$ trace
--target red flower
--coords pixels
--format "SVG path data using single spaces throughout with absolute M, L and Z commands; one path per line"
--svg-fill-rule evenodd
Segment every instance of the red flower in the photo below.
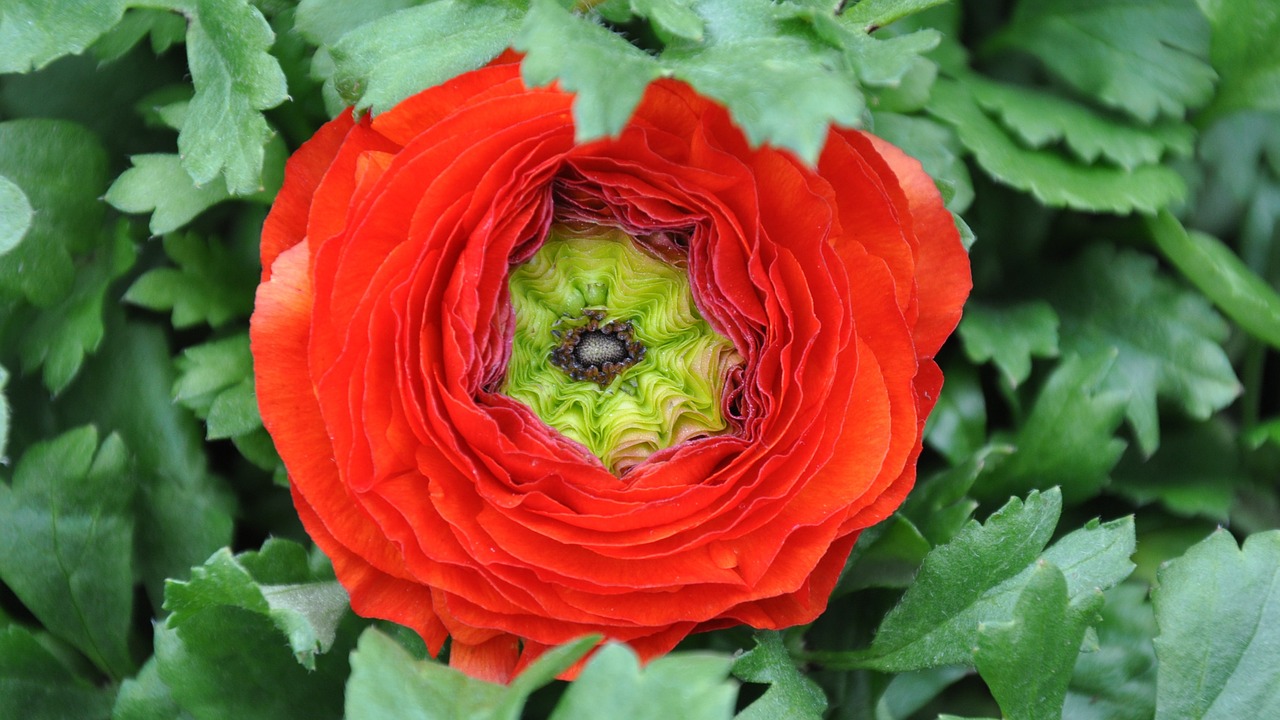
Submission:
M 912 487 L 922 428 L 943 381 L 932 357 L 957 323 L 970 283 L 968 260 L 935 188 L 916 162 L 882 141 L 860 132 L 832 130 L 816 172 L 782 151 L 750 148 L 723 109 L 674 80 L 653 83 L 620 138 L 575 145 L 569 93 L 525 88 L 515 64 L 498 64 L 423 92 L 376 118 L 337 117 L 295 154 L 262 235 L 263 276 L 251 325 L 260 411 L 288 470 L 295 504 L 309 533 L 331 559 L 357 613 L 410 625 L 436 653 L 451 636 L 451 663 L 476 676 L 501 680 L 548 647 L 591 632 L 628 642 L 645 658 L 665 653 L 689 633 L 740 624 L 777 629 L 813 620 L 823 609 L 859 531 L 891 514 Z M 675 443 L 616 476 L 595 456 L 501 391 L 513 345 L 509 274 L 537 250 L 555 221 L 618 227 L 686 270 L 697 311 L 738 352 L 718 391 L 728 431 Z

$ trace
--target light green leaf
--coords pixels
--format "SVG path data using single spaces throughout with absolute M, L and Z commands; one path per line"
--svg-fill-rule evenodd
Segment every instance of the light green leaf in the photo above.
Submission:
M 1105 592 L 1106 602 L 1102 610 L 1102 621 L 1096 627 L 1100 647 L 1092 652 L 1081 653 L 1077 660 L 1062 715 L 1071 720 L 1151 720 L 1155 712 L 1156 676 L 1156 660 L 1152 642 L 1156 627 L 1151 605 L 1146 602 L 1147 587 L 1144 583 L 1128 581 Z
M 1032 492 L 1024 502 L 1014 497 L 982 525 L 971 521 L 951 542 L 935 549 L 926 557 L 914 583 L 882 623 L 870 648 L 852 652 L 811 653 L 813 658 L 832 668 L 853 667 L 892 672 L 970 663 L 979 624 L 1009 620 L 1017 598 L 1029 581 L 1038 559 L 1057 566 L 1066 577 L 1069 597 L 1073 600 L 1113 585 L 1131 573 L 1133 566 L 1128 559 L 1135 546 L 1133 519 L 1128 518 L 1101 524 L 1092 522 L 1062 538 L 1047 550 L 1041 551 L 1051 536 L 1061 510 L 1061 497 L 1057 489 L 1044 493 Z
M 100 63 L 111 63 L 123 57 L 145 37 L 150 34 L 150 46 L 153 53 L 159 56 L 174 44 L 184 40 L 187 28 L 185 17 L 165 9 L 153 8 L 132 8 L 125 13 L 120 22 L 95 41 L 89 49 Z
M 480 67 L 510 45 L 520 23 L 519 14 L 507 3 L 476 4 L 458 0 L 439 0 L 382 16 L 345 33 L 329 50 L 336 68 L 333 77 L 338 94 L 359 111 L 370 108 L 376 113 L 385 111 L 411 95 L 467 71 Z
M 975 664 L 1006 717 L 1031 720 L 1057 720 L 1063 717 L 1063 706 L 1072 673 L 1086 629 L 1098 619 L 1097 612 L 1104 600 L 1102 592 L 1086 593 L 1069 603 L 1067 582 L 1061 570 L 1042 561 L 1034 565 L 1028 581 L 1014 605 L 1012 620 L 979 625 Z
M 0 174 L 22 191 L 34 214 L 22 242 L 9 249 L 0 265 L 0 290 L 23 294 L 35 306 L 48 307 L 69 295 L 75 283 L 75 268 L 71 255 L 91 250 L 101 234 L 104 207 L 99 199 L 105 186 L 106 155 L 97 137 L 79 125 L 62 120 L 20 119 L 0 123 Z
M 784 644 L 782 634 L 776 631 L 756 631 L 755 636 L 756 647 L 737 658 L 733 664 L 733 674 L 744 681 L 769 684 L 766 692 L 736 716 L 734 720 L 768 720 L 774 718 L 787 718 L 796 720 L 821 719 L 828 706 L 828 701 L 821 687 L 811 678 L 801 673 Z
M 1211 98 L 1216 74 L 1206 61 L 1209 49 L 1209 24 L 1192 0 L 1023 0 L 1016 7 L 1013 18 L 1000 37 L 1003 43 L 1032 53 L 1060 78 L 1109 106 L 1123 110 L 1145 123 L 1151 123 L 1161 114 L 1180 118 L 1189 108 L 1199 107 Z
M 1220 78 L 1215 98 L 1205 113 L 1209 116 L 1221 116 L 1238 110 L 1251 109 L 1280 110 L 1280 44 L 1274 41 L 1280 34 L 1280 11 L 1271 0 L 1197 0 L 1200 7 L 1208 17 L 1211 25 L 1210 59 Z
M 374 20 L 417 4 L 416 0 L 363 0 L 357 4 L 347 0 L 301 0 L 296 7 L 295 28 L 308 42 L 318 47 L 332 46 L 347 33 Z
M 208 208 L 231 197 L 221 175 L 202 187 L 195 185 L 177 154 L 147 154 L 131 156 L 132 167 L 120 175 L 108 190 L 105 200 L 120 211 L 131 213 L 153 213 L 149 227 L 152 235 L 161 235 L 180 228 Z
M 168 627 L 181 631 L 189 620 L 210 609 L 234 607 L 266 617 L 286 636 L 298 662 L 310 670 L 314 670 L 316 655 L 326 652 L 333 645 L 339 624 L 348 610 L 348 595 L 337 582 L 330 579 L 317 579 L 309 569 L 306 552 L 299 546 L 286 540 L 270 539 L 260 553 L 246 557 L 235 557 L 225 548 L 217 552 L 203 566 L 192 569 L 190 581 L 171 580 L 166 583 L 164 608 L 172 613 L 167 622 Z
M 81 52 L 103 33 L 120 21 L 126 6 L 126 0 L 95 0 L 91 2 L 72 0 L 6 0 L 0 7 L 0 73 L 23 73 L 43 67 L 59 57 Z
M 648 19 L 657 27 L 675 36 L 694 41 L 701 41 L 704 36 L 704 24 L 702 18 L 690 8 L 691 0 L 630 0 L 630 8 L 633 13 Z
M 18 245 L 27 233 L 33 223 L 34 211 L 25 194 L 19 186 L 4 176 L 0 176 L 0 255 L 4 255 Z
M 167 235 L 164 239 L 165 252 L 179 267 L 152 269 L 137 279 L 124 295 L 124 300 L 157 311 L 172 310 L 173 327 L 183 328 L 204 322 L 216 328 L 234 317 L 247 316 L 251 310 L 256 274 L 246 273 L 242 263 L 217 240 L 204 240 L 192 233 Z
M 1129 395 L 1126 415 L 1144 452 L 1150 455 L 1159 445 L 1157 396 L 1176 405 L 1193 418 L 1204 419 L 1232 402 L 1242 390 L 1230 362 L 1220 344 L 1227 338 L 1228 327 L 1200 295 L 1189 292 L 1157 274 L 1155 259 L 1132 252 L 1118 253 L 1106 246 L 1097 246 L 1084 255 L 1051 291 L 1050 298 L 1058 310 L 1062 323 L 1060 339 L 1063 352 L 1088 355 L 1100 352 L 1117 352 L 1114 366 L 1100 388 Z
M 583 17 L 572 14 L 552 0 L 534 0 L 515 43 L 515 48 L 527 53 L 520 67 L 524 81 L 531 86 L 542 86 L 558 80 L 563 88 L 577 94 L 574 104 L 575 134 L 578 141 L 617 135 L 630 117 L 649 83 L 663 72 L 657 61 L 616 34 Z
M 732 717 L 737 694 L 736 684 L 728 677 L 733 661 L 729 656 L 687 652 L 668 655 L 654 660 L 642 669 L 634 651 L 622 643 L 607 643 L 593 655 L 579 676 L 569 687 L 551 715 L 551 720 L 597 720 L 602 708 L 609 708 L 610 714 L 636 720 L 728 720 Z
M 862 0 L 852 4 L 842 13 L 846 20 L 859 26 L 868 31 L 890 24 L 898 20 L 922 11 L 948 2 L 948 0 Z
M 1185 183 L 1174 170 L 1158 165 L 1144 165 L 1131 171 L 1107 165 L 1083 165 L 1064 154 L 1050 150 L 1029 149 L 1020 145 L 981 109 L 965 86 L 953 81 L 940 80 L 935 84 L 928 110 L 953 125 L 962 144 L 972 152 L 979 165 L 995 179 L 1018 189 L 1030 192 L 1045 205 L 1124 214 L 1137 210 L 1154 212 L 1183 197 L 1186 192 Z
M 1156 720 L 1192 718 L 1263 718 L 1280 716 L 1280 668 L 1275 661 L 1275 648 L 1280 646 L 1280 596 L 1274 591 L 1280 579 L 1280 530 L 1251 535 L 1241 549 L 1228 531 L 1220 529 L 1162 568 L 1152 595 L 1160 635 L 1154 641 L 1158 660 Z
M 111 707 L 110 689 L 95 686 L 89 679 L 76 676 L 27 629 L 15 624 L 0 628 L 0 717 L 28 720 L 64 720 L 68 718 L 105 718 Z
M 192 7 L 184 8 L 189 20 L 187 43 L 188 62 L 195 91 L 178 137 L 178 146 L 185 168 L 198 187 L 212 182 L 221 174 L 225 179 L 227 190 L 236 195 L 246 195 L 263 190 L 264 145 L 273 135 L 261 112 L 282 103 L 287 97 L 286 79 L 278 62 L 267 52 L 274 39 L 274 33 L 259 11 L 246 0 L 191 0 Z
M 1181 156 L 1190 155 L 1196 134 L 1190 125 L 1177 121 L 1166 121 L 1150 127 L 1142 127 L 1094 111 L 1085 106 L 1049 92 L 989 81 L 975 75 L 967 75 L 964 80 L 977 102 L 986 110 L 999 118 L 1004 127 L 1031 148 L 1042 148 L 1063 140 L 1076 157 L 1088 165 L 1104 157 L 1127 170 L 1159 162 L 1166 153 Z
M 132 614 L 132 574 L 133 516 L 131 507 L 136 486 L 123 442 L 117 435 L 108 436 L 99 447 L 97 431 L 89 425 L 27 449 L 15 470 L 12 488 L 0 482 L 0 525 L 8 529 L 0 537 L 0 578 L 49 631 L 74 645 L 105 673 L 119 679 L 132 673 L 134 665 L 128 649 L 128 635 Z
M 1223 312 L 1249 333 L 1275 347 L 1280 348 L 1280 295 L 1264 280 L 1246 266 L 1244 262 L 1222 242 L 1204 233 L 1186 231 L 1171 213 L 1163 210 L 1158 216 L 1145 220 L 1156 244 L 1167 259 L 1172 263 Z
M 1127 443 L 1113 436 L 1123 419 L 1129 396 L 1125 391 L 1107 387 L 1105 383 L 1113 376 L 1114 350 L 1084 357 L 1070 353 L 1047 379 L 1025 421 L 1013 433 L 1000 433 L 995 441 L 1012 445 L 1015 451 L 1006 456 L 995 456 L 985 467 L 973 490 L 974 497 L 994 500 L 1031 489 L 1060 485 L 1067 502 L 1081 502 L 1092 497 L 1109 482 L 1109 473 L 1123 453 Z
M 1009 387 L 1015 389 L 1030 376 L 1032 357 L 1050 358 L 1058 356 L 1058 318 L 1051 306 L 1041 301 L 993 307 L 972 303 L 967 304 L 958 331 L 963 342 L 966 355 L 972 362 L 980 364 L 991 361 L 999 368 Z
M 231 337 L 186 349 L 177 362 L 180 376 L 174 387 L 174 399 L 190 408 L 208 422 L 207 439 L 232 438 L 248 434 L 262 427 L 257 408 L 248 335 L 242 333 Z

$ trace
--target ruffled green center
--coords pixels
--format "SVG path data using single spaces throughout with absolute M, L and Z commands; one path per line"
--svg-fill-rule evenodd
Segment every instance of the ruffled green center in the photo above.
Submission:
M 596 226 L 584 232 L 556 225 L 537 254 L 510 274 L 510 288 L 516 323 L 513 346 L 503 393 L 529 406 L 545 423 L 586 446 L 613 472 L 619 475 L 657 451 L 690 439 L 723 433 L 729 429 L 720 409 L 726 374 L 742 360 L 730 341 L 715 332 L 697 312 L 685 272 L 644 252 L 623 231 Z

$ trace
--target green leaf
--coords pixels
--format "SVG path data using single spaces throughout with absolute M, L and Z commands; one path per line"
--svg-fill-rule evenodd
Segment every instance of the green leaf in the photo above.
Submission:
M 1242 390 L 1221 344 L 1226 339 L 1229 328 L 1200 295 L 1187 291 L 1157 274 L 1155 259 L 1132 252 L 1118 253 L 1106 246 L 1095 246 L 1073 265 L 1051 291 L 1051 299 L 1062 320 L 1061 345 L 1064 353 L 1094 354 L 1100 352 L 1117 352 L 1114 366 L 1099 388 L 1128 394 L 1126 416 L 1144 453 L 1151 454 L 1159 444 L 1157 396 L 1179 407 L 1192 418 L 1204 419 L 1232 402 Z
M 648 19 L 657 27 L 675 36 L 696 42 L 704 39 L 704 24 L 702 18 L 690 8 L 691 0 L 630 0 L 630 8 L 632 12 Z
M 1015 603 L 1012 620 L 979 625 L 977 647 L 974 654 L 975 664 L 1006 717 L 1033 720 L 1055 720 L 1063 717 L 1063 707 L 1072 673 L 1087 626 L 1097 621 L 1097 612 L 1103 602 L 1102 592 L 1086 593 L 1069 603 L 1067 580 L 1056 566 L 1040 561 L 1034 566 L 1028 581 Z
M 432 660 L 417 660 L 392 638 L 376 628 L 369 628 L 363 632 L 351 657 L 352 672 L 346 687 L 346 720 L 382 720 L 386 718 L 413 718 L 466 717 L 478 720 L 514 720 L 519 717 L 528 694 L 548 683 L 582 657 L 599 641 L 596 637 L 586 638 L 548 651 L 506 686 L 480 681 Z
M 769 687 L 764 694 L 736 716 L 735 720 L 766 720 L 772 718 L 785 718 L 800 720 L 807 718 L 821 719 L 829 703 L 821 687 L 811 678 L 801 673 L 784 645 L 782 634 L 776 631 L 756 631 L 755 636 L 756 647 L 737 658 L 733 664 L 733 675 L 747 682 L 768 683 Z
M 1228 531 L 1220 529 L 1162 568 L 1152 595 L 1160 635 L 1154 640 L 1158 661 L 1156 718 L 1259 718 L 1280 716 L 1280 667 L 1275 662 L 1275 648 L 1280 645 L 1280 603 L 1274 590 L 1280 579 L 1280 530 L 1251 535 L 1241 549 Z
M 177 154 L 146 154 L 131 156 L 132 167 L 120 175 L 108 190 L 104 200 L 119 210 L 130 213 L 153 213 L 149 227 L 152 235 L 161 235 L 180 228 L 208 208 L 231 197 L 222 177 L 218 177 L 202 187 L 195 185 Z
M 286 79 L 278 61 L 267 52 L 275 36 L 262 14 L 246 0 L 189 0 L 190 5 L 183 7 L 188 16 L 187 52 L 192 81 L 195 90 L 178 138 L 178 147 L 184 166 L 198 187 L 213 182 L 220 174 L 224 176 L 227 190 L 236 195 L 247 195 L 264 189 L 262 178 L 265 145 L 272 134 L 261 112 L 282 103 L 287 97 Z
M 128 634 L 132 613 L 132 551 L 134 527 L 131 507 L 136 486 L 122 440 L 114 434 L 106 438 L 99 449 L 97 430 L 85 426 L 29 448 L 16 467 L 12 487 L 0 483 L 0 524 L 9 529 L 0 536 L 0 578 L 49 631 L 72 644 L 108 675 L 119 678 L 130 675 L 134 667 L 128 648 Z
M 519 14 L 507 3 L 476 4 L 459 0 L 439 0 L 382 16 L 345 33 L 330 49 L 335 68 L 334 83 L 341 97 L 360 111 L 370 108 L 376 113 L 385 111 L 411 95 L 465 72 L 482 66 L 511 44 L 520 22 Z
M 1280 32 L 1280 14 L 1269 0 L 1197 0 L 1200 7 L 1208 17 L 1211 25 L 1210 60 L 1219 77 L 1216 96 L 1206 112 L 1207 116 L 1219 116 L 1243 109 L 1280 110 L 1280 45 L 1274 41 Z
M 895 674 L 876 703 L 876 720 L 891 720 L 910 717 L 936 697 L 949 686 L 969 674 L 968 669 L 961 667 L 942 667 Z
M 182 713 L 173 698 L 169 688 L 160 677 L 158 663 L 154 655 L 142 668 L 136 677 L 125 680 L 121 685 L 111 715 L 111 720 L 188 720 L 189 716 Z
M 121 21 L 95 41 L 89 49 L 101 64 L 113 62 L 128 54 L 144 37 L 150 35 L 150 46 L 153 53 L 159 56 L 175 44 L 184 40 L 187 28 L 185 20 L 182 16 L 164 9 L 152 8 L 131 8 L 123 16 Z
M 1209 24 L 1192 0 L 1024 0 L 1017 5 L 1013 17 L 1000 38 L 1003 43 L 1036 55 L 1050 70 L 1082 92 L 1094 96 L 1104 104 L 1125 111 L 1145 123 L 1151 123 L 1161 114 L 1180 118 L 1189 108 L 1199 107 L 1211 98 L 1216 75 L 1205 59 L 1209 50 Z
M 305 551 L 299 546 L 286 540 L 270 539 L 257 556 L 250 556 L 247 562 L 225 548 L 217 552 L 201 567 L 193 568 L 189 582 L 171 580 L 166 583 L 164 608 L 171 612 L 167 625 L 180 631 L 189 620 L 210 609 L 233 607 L 267 617 L 286 636 L 298 662 L 309 670 L 315 669 L 315 656 L 327 651 L 333 645 L 339 624 L 348 608 L 348 595 L 337 582 L 330 579 L 318 581 L 310 571 Z M 251 573 L 251 567 L 266 569 L 267 573 Z M 285 580 L 273 585 L 272 580 Z
M 980 499 L 997 499 L 1032 488 L 1045 488 L 1060 484 L 1064 498 L 1073 503 L 1091 498 L 1109 482 L 1109 473 L 1123 453 L 1127 443 L 1113 436 L 1122 421 L 1129 396 L 1123 390 L 1107 388 L 1104 384 L 1113 376 L 1114 350 L 1084 357 L 1070 353 L 1050 376 L 1037 397 L 1027 418 L 1015 432 L 996 435 L 996 441 L 1014 446 L 1012 454 L 993 457 L 983 470 L 973 492 Z
M 1248 478 L 1242 467 L 1236 432 L 1224 421 L 1216 418 L 1204 423 L 1197 423 L 1175 429 L 1157 451 L 1144 462 L 1129 453 L 1114 472 L 1115 480 L 1110 489 L 1140 505 L 1158 501 L 1172 513 L 1186 517 L 1204 517 L 1224 523 L 1228 521 L 1236 490 Z
M 1219 240 L 1203 233 L 1185 230 L 1175 217 L 1167 211 L 1145 221 L 1156 244 L 1167 259 L 1221 310 L 1249 333 L 1275 347 L 1280 348 L 1280 295 L 1264 280 L 1255 273 L 1233 252 Z
M 0 8 L 0 73 L 23 73 L 40 68 L 60 57 L 81 52 L 103 33 L 119 22 L 125 10 L 126 0 L 96 0 L 92 2 L 78 2 L 74 0 L 7 0 Z
M 30 229 L 34 218 L 34 211 L 27 197 L 20 187 L 8 178 L 0 176 L 0 255 L 4 255 L 18 245 Z
M 986 401 L 975 370 L 971 364 L 957 362 L 948 365 L 945 372 L 946 382 L 926 425 L 925 441 L 954 465 L 962 464 L 974 456 L 987 440 L 987 424 Z
M 1105 592 L 1106 602 L 1102 610 L 1102 620 L 1096 627 L 1100 647 L 1092 652 L 1081 653 L 1077 660 L 1064 707 L 1064 717 L 1074 720 L 1151 720 L 1155 712 L 1156 680 L 1156 661 L 1152 640 L 1156 627 L 1151 605 L 1145 601 L 1147 591 L 1146 584 L 1128 581 Z
M 136 563 L 155 607 L 161 607 L 164 579 L 185 577 L 191 568 L 231 541 L 233 499 L 223 481 L 209 474 L 205 450 L 195 417 L 171 399 L 171 390 L 175 380 L 172 360 L 165 335 L 158 327 L 122 322 L 118 308 L 110 320 L 102 348 L 86 365 L 78 381 L 59 400 L 58 411 L 65 422 L 94 422 L 103 428 L 119 432 L 136 455 L 140 489 L 136 510 Z
M 1071 601 L 1119 582 L 1133 570 L 1128 558 L 1135 546 L 1133 519 L 1128 518 L 1101 524 L 1094 522 L 1064 537 L 1047 550 L 1041 551 L 1051 536 L 1061 510 L 1061 497 L 1057 489 L 1044 493 L 1032 492 L 1024 502 L 1014 497 L 982 525 L 971 521 L 951 542 L 935 549 L 926 557 L 914 583 L 882 623 L 870 648 L 854 652 L 812 653 L 812 657 L 832 668 L 853 667 L 892 672 L 970 663 L 979 624 L 1009 620 L 1017 597 L 1030 580 L 1038 559 L 1054 565 L 1064 573 Z
M 573 105 L 576 137 L 579 142 L 606 136 L 616 136 L 629 119 L 649 83 L 662 73 L 661 66 L 654 58 L 633 46 L 620 36 L 589 20 L 571 13 L 552 0 L 534 0 L 515 41 L 515 48 L 527 53 L 521 65 L 522 78 L 530 86 L 546 85 L 557 80 L 565 90 L 578 93 Z
M 1005 128 L 1030 147 L 1041 148 L 1063 141 L 1076 157 L 1088 165 L 1104 158 L 1127 170 L 1159 162 L 1166 153 L 1182 156 L 1190 155 L 1196 134 L 1190 125 L 1176 121 L 1168 121 L 1149 127 L 1133 125 L 1120 118 L 1105 116 L 1082 105 L 1049 92 L 989 81 L 975 75 L 965 76 L 965 82 L 979 104 L 998 118 Z
M 3 392 L 8 381 L 9 377 L 7 370 L 2 366 L 0 366 L 0 464 L 7 464 L 7 458 L 5 454 L 7 446 L 11 416 L 11 411 L 7 400 Z
M 231 337 L 188 348 L 177 361 L 180 376 L 174 387 L 174 399 L 208 421 L 207 439 L 231 438 L 247 434 L 263 427 L 257 409 L 248 334 L 241 333 Z
M 971 151 L 979 165 L 995 179 L 1018 189 L 1030 192 L 1043 203 L 1050 206 L 1126 214 L 1135 210 L 1154 212 L 1183 197 L 1186 192 L 1185 183 L 1174 170 L 1158 165 L 1144 165 L 1131 171 L 1107 165 L 1083 165 L 1067 155 L 1048 149 L 1029 149 L 1019 144 L 979 106 L 966 86 L 950 80 L 940 80 L 935 84 L 928 110 L 953 125 L 961 143 Z
M 28 720 L 63 720 L 67 718 L 105 718 L 110 710 L 111 700 L 108 689 L 96 686 L 87 679 L 75 675 L 28 630 L 18 625 L 0 626 L 0 717 Z
M 733 662 L 729 656 L 689 652 L 669 655 L 655 659 L 642 669 L 634 651 L 623 643 L 607 643 L 592 656 L 578 677 L 569 687 L 551 715 L 551 720 L 597 720 L 603 707 L 618 717 L 646 720 L 685 719 L 692 720 L 732 719 L 737 693 L 736 683 L 728 678 Z
M 34 214 L 22 242 L 9 250 L 0 264 L 0 290 L 23 294 L 34 306 L 49 307 L 72 292 L 75 274 L 72 255 L 90 250 L 101 233 L 104 207 L 99 199 L 105 186 L 106 155 L 97 137 L 77 124 L 61 120 L 21 119 L 0 123 L 0 173 L 24 194 Z
M 876 135 L 888 141 L 919 161 L 938 187 L 949 209 L 955 213 L 963 212 L 972 204 L 974 197 L 972 182 L 968 169 L 961 157 L 961 148 L 954 132 L 948 127 L 925 117 L 904 115 L 886 112 L 873 112 L 873 128 Z
M 365 0 L 355 4 L 347 0 L 302 0 L 298 3 L 295 19 L 295 28 L 308 42 L 318 47 L 331 46 L 347 33 L 369 22 L 416 4 L 416 0 Z
M 991 361 L 999 368 L 1009 387 L 1015 389 L 1030 376 L 1032 357 L 1050 358 L 1058 356 L 1058 318 L 1051 306 L 1041 300 L 996 308 L 976 303 L 968 303 L 958 330 L 966 355 L 972 362 L 980 364 Z
M 949 0 L 862 0 L 849 6 L 844 12 L 844 17 L 847 21 L 858 25 L 869 31 L 892 23 L 898 20 L 945 3 Z
M 236 317 L 248 316 L 252 306 L 253 290 L 258 276 L 246 272 L 241 261 L 217 240 L 203 240 L 194 233 L 166 235 L 163 242 L 166 253 L 179 267 L 151 269 L 137 279 L 124 295 L 124 300 L 157 311 L 172 310 L 172 324 L 178 328 L 189 327 L 202 322 L 217 327 Z
M 910 585 L 921 562 L 932 546 L 917 527 L 906 517 L 896 514 L 890 518 L 864 531 L 857 543 L 833 596 L 872 587 L 889 588 L 904 588 Z

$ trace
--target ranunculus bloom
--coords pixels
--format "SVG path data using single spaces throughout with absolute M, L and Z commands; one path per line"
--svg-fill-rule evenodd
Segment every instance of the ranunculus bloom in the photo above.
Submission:
M 812 621 L 822 611 L 859 531 L 891 514 L 912 487 L 922 428 L 943 381 L 932 357 L 955 326 L 971 283 L 967 256 L 935 188 L 918 163 L 888 144 L 859 131 L 832 130 L 815 171 L 781 150 L 751 148 L 724 109 L 676 81 L 656 81 L 619 137 L 575 145 L 570 93 L 524 87 L 516 64 L 495 64 L 423 92 L 374 118 L 343 115 L 326 125 L 288 161 L 285 182 L 262 232 L 263 275 L 251 324 L 260 413 L 287 467 L 296 506 L 307 531 L 330 558 L 358 613 L 399 622 L 418 631 L 434 654 L 451 637 L 450 662 L 475 676 L 501 680 L 551 646 L 592 632 L 629 643 L 643 658 L 659 655 L 693 632 L 741 624 L 774 629 Z M 707 325 L 694 373 L 717 403 L 694 428 L 651 444 L 618 440 L 610 464 L 508 393 L 508 372 L 521 323 L 513 304 L 513 274 L 532 261 L 554 227 L 588 240 L 564 248 L 590 253 L 593 228 L 621 243 L 611 252 L 666 262 Z M 634 366 L 636 397 L 645 395 L 647 357 Z M 585 381 L 592 393 L 611 392 L 604 382 Z M 601 335 L 592 353 L 615 351 Z

